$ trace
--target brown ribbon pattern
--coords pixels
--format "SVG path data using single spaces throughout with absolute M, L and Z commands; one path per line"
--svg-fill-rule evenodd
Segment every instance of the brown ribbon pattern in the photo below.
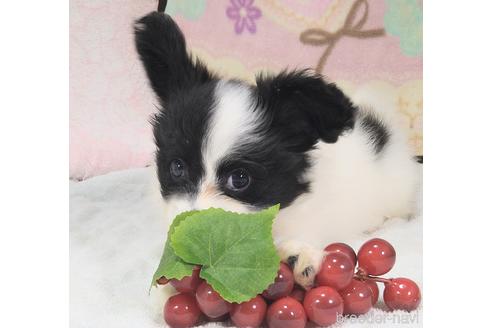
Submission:
M 317 28 L 308 29 L 302 32 L 300 36 L 300 41 L 304 44 L 319 46 L 327 46 L 320 58 L 316 67 L 316 72 L 321 73 L 325 65 L 328 58 L 339 39 L 345 36 L 360 38 L 366 38 L 379 37 L 385 34 L 384 28 L 365 30 L 361 30 L 367 19 L 369 6 L 367 0 L 356 0 L 350 10 L 346 18 L 343 26 L 337 31 L 333 33 Z M 361 7 L 364 11 L 361 18 L 356 22 L 354 22 Z

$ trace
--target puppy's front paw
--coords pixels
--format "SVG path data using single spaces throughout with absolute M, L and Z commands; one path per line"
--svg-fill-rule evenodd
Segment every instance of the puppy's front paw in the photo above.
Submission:
M 307 290 L 311 288 L 314 284 L 315 276 L 319 271 L 325 254 L 324 251 L 316 249 L 308 245 L 293 241 L 288 241 L 278 245 L 278 251 L 282 261 L 288 264 L 292 269 L 294 274 L 295 282 Z

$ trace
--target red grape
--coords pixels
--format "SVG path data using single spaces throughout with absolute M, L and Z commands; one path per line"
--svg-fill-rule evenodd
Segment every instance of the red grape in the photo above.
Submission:
M 307 292 L 303 303 L 305 310 L 309 319 L 320 326 L 327 326 L 336 322 L 339 315 L 342 315 L 344 307 L 343 299 L 340 295 L 334 288 L 326 286 L 317 287 Z
M 354 266 L 351 259 L 344 254 L 336 252 L 329 252 L 325 257 L 321 266 L 321 268 L 316 277 L 316 283 L 320 286 L 329 286 L 334 288 L 338 290 L 345 288 L 349 284 L 352 279 L 354 272 Z
M 420 304 L 421 298 L 420 290 L 416 283 L 409 279 L 405 278 L 393 278 L 390 282 L 385 284 L 383 296 L 385 304 L 392 310 L 401 310 L 412 311 L 416 309 Z
M 396 258 L 396 252 L 392 245 L 388 242 L 379 238 L 375 238 L 368 241 L 362 245 L 358 252 L 357 257 L 359 264 L 359 268 L 365 271 L 365 273 L 378 276 L 387 273 L 394 265 Z
M 302 303 L 304 299 L 305 295 L 305 290 L 300 287 L 296 285 L 292 291 L 289 296 L 293 298 Z
M 324 251 L 329 252 L 338 252 L 347 255 L 352 261 L 355 268 L 357 261 L 357 257 L 355 252 L 352 247 L 344 243 L 332 243 L 325 247 Z
M 264 299 L 259 295 L 249 301 L 238 304 L 233 304 L 230 313 L 231 319 L 234 324 L 239 328 L 248 327 L 259 327 L 263 321 L 267 309 L 267 305 Z
M 279 299 L 269 306 L 266 317 L 269 328 L 304 328 L 306 324 L 307 320 L 306 314 L 303 307 L 301 303 L 291 297 L 286 297 Z
M 262 293 L 262 296 L 269 300 L 276 300 L 283 297 L 288 296 L 291 292 L 293 288 L 294 284 L 294 278 L 293 274 L 291 270 L 285 263 L 281 263 L 280 266 L 277 277 L 276 277 L 274 282 Z
M 194 267 L 193 271 L 191 276 L 187 276 L 181 279 L 182 280 L 172 279 L 169 281 L 174 288 L 179 292 L 186 293 L 191 293 L 195 291 L 199 285 L 199 284 L 204 280 L 199 277 L 200 271 L 200 267 Z
M 374 306 L 377 302 L 379 298 L 379 290 L 378 286 L 376 282 L 371 280 L 366 280 L 362 282 L 364 283 L 371 289 L 372 293 L 372 305 Z
M 226 301 L 204 280 L 198 287 L 196 291 L 196 298 L 198 305 L 203 313 L 207 316 L 211 318 L 216 318 L 220 317 L 229 312 L 231 304 Z
M 344 314 L 357 315 L 365 314 L 371 309 L 372 305 L 372 301 L 373 293 L 370 287 L 365 283 L 353 278 L 349 285 L 340 292 L 341 297 L 343 298 L 344 310 Z
M 181 328 L 192 327 L 196 325 L 200 317 L 201 312 L 193 295 L 189 294 L 176 294 L 178 295 L 171 296 L 166 303 L 164 309 L 164 319 L 169 326 L 173 328 Z

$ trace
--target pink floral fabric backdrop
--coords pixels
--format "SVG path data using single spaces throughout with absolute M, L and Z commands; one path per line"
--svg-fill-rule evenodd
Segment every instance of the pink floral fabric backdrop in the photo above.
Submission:
M 385 95 L 392 101 L 410 135 L 409 142 L 414 148 L 416 154 L 422 154 L 422 1 L 415 0 L 169 0 L 166 12 L 172 15 L 181 27 L 187 39 L 190 50 L 207 63 L 211 69 L 223 75 L 253 81 L 256 72 L 265 71 L 277 72 L 284 68 L 312 68 L 339 84 L 348 94 L 360 88 L 384 90 Z M 157 8 L 157 0 L 70 0 L 70 177 L 81 179 L 115 170 L 145 166 L 151 163 L 154 150 L 149 119 L 157 103 L 149 87 L 134 49 L 132 27 L 133 20 Z

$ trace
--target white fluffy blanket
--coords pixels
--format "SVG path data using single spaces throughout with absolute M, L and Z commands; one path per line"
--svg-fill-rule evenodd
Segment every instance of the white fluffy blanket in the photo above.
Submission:
M 70 324 L 71 328 L 88 327 L 92 328 L 157 327 L 165 327 L 161 312 L 155 310 L 148 292 L 149 285 L 153 272 L 157 265 L 163 248 L 166 232 L 154 196 L 149 187 L 149 181 L 152 175 L 150 168 L 116 172 L 82 181 L 70 183 Z M 415 280 L 422 288 L 422 218 L 418 217 L 412 220 L 396 219 L 390 220 L 378 231 L 372 235 L 384 238 L 392 243 L 397 251 L 397 261 L 395 267 L 387 276 L 396 277 L 407 277 Z M 402 312 L 389 313 L 381 301 L 377 307 L 360 319 L 342 322 L 340 327 L 422 327 L 422 310 L 416 311 L 410 314 Z M 356 249 L 371 236 L 363 236 L 358 240 L 346 241 Z M 218 324 L 210 324 L 206 327 L 216 326 Z

